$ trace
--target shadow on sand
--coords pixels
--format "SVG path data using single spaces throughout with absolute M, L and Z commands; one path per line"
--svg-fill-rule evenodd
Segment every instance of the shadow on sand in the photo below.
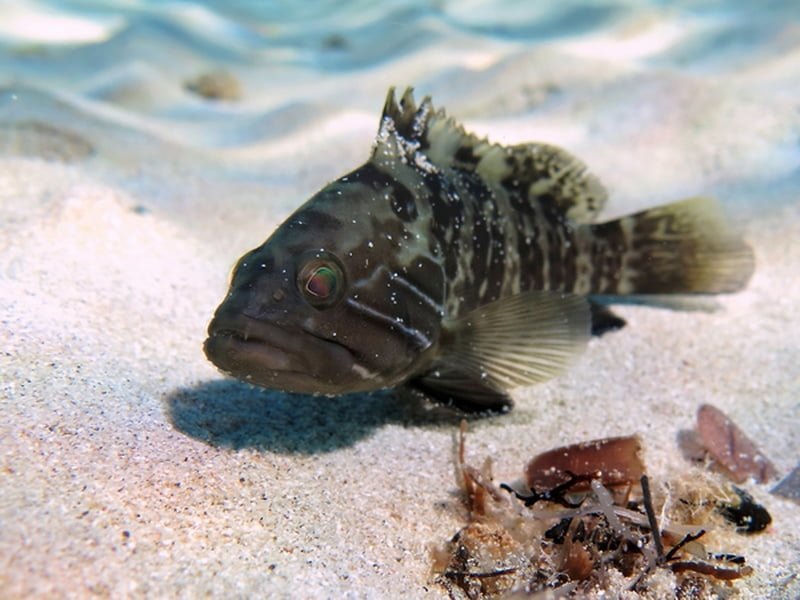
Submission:
M 325 397 L 290 394 L 257 388 L 233 380 L 214 380 L 171 392 L 165 397 L 166 414 L 177 431 L 215 446 L 235 449 L 252 448 L 281 453 L 315 454 L 327 452 L 352 445 L 388 423 L 422 425 L 457 424 L 460 417 L 451 411 L 432 410 L 419 400 L 397 391 L 386 391 L 329 398 Z

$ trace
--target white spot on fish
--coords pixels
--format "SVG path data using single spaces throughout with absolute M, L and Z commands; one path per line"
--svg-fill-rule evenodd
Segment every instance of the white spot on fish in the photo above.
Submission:
M 371 371 L 359 364 L 353 364 L 352 371 L 364 379 L 373 379 L 377 377 L 377 373 Z

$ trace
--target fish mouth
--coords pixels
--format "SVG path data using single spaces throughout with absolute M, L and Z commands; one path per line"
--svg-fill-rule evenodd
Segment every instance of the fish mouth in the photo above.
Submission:
M 286 327 L 244 315 L 223 314 L 216 315 L 209 325 L 207 338 L 204 343 L 204 351 L 209 360 L 224 372 L 246 381 L 266 387 L 301 393 L 339 393 L 340 384 L 352 371 L 354 359 L 350 351 L 341 345 L 318 336 L 299 327 Z

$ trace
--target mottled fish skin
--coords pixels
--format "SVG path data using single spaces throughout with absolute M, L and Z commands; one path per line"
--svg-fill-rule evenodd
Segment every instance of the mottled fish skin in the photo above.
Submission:
M 426 99 L 417 107 L 409 89 L 398 103 L 390 90 L 372 156 L 363 166 L 325 187 L 292 215 L 263 245 L 244 256 L 235 269 L 230 292 L 211 322 L 205 347 L 208 357 L 224 371 L 259 384 L 291 391 L 332 394 L 385 388 L 408 381 L 434 398 L 470 410 L 508 408 L 508 387 L 543 380 L 564 369 L 586 343 L 590 318 L 587 297 L 602 295 L 733 292 L 744 287 L 754 267 L 751 249 L 729 231 L 713 200 L 692 199 L 600 224 L 593 222 L 607 200 L 603 187 L 576 158 L 553 146 L 538 143 L 504 147 L 470 135 Z

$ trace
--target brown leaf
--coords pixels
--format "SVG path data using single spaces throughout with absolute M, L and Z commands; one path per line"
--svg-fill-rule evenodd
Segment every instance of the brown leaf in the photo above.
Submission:
M 720 410 L 713 406 L 705 404 L 699 408 L 697 416 L 697 430 L 700 442 L 706 449 L 717 465 L 723 469 L 732 481 L 742 484 L 750 475 L 758 482 L 762 483 L 776 477 L 776 469 L 769 459 L 760 452 L 753 441 L 748 438 L 741 429 Z
M 589 490 L 589 479 L 597 479 L 605 486 L 611 488 L 629 486 L 638 483 L 645 470 L 640 455 L 641 445 L 638 436 L 607 438 L 561 447 L 539 454 L 530 461 L 526 469 L 527 484 L 533 490 L 545 490 L 552 489 L 574 478 L 579 479 L 569 490 L 577 492 Z

